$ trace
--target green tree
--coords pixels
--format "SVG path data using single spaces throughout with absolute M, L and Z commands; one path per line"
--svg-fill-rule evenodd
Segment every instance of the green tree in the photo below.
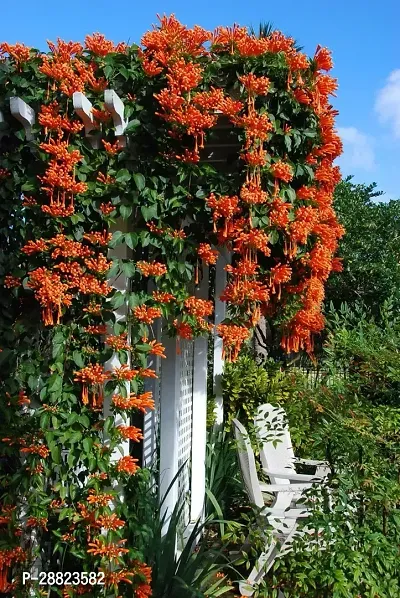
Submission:
M 375 200 L 383 194 L 377 191 L 375 184 L 368 185 L 354 184 L 349 177 L 338 185 L 335 192 L 334 207 L 347 233 L 340 242 L 339 254 L 343 259 L 344 272 L 330 276 L 326 290 L 326 303 L 332 301 L 336 308 L 344 301 L 350 304 L 361 301 L 374 314 L 379 315 L 380 308 L 385 299 L 392 297 L 396 305 L 400 305 L 400 200 L 385 202 Z

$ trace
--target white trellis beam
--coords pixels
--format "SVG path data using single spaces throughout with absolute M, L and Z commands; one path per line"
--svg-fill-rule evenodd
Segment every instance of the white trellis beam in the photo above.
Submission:
M 112 278 L 110 281 L 111 286 L 117 290 L 125 294 L 128 290 L 129 278 L 122 273 L 120 276 Z M 127 259 L 129 250 L 126 244 L 120 244 L 109 251 L 109 258 L 114 257 L 118 259 Z M 123 441 L 111 456 L 111 461 L 115 462 L 123 456 L 129 456 L 129 439 Z M 127 315 L 127 306 L 125 301 L 120 307 L 114 311 L 115 321 L 117 322 L 125 319 Z M 115 352 L 112 357 L 105 363 L 105 370 L 112 370 L 113 368 L 122 366 Z M 112 415 L 111 408 L 111 396 L 106 396 L 104 402 L 104 418 Z M 111 229 L 111 233 L 120 230 L 126 233 L 127 223 L 120 219 Z M 122 425 L 129 425 L 129 421 L 125 422 L 120 415 L 115 415 L 115 426 Z M 126 382 L 128 393 L 129 391 L 129 382 Z
M 99 135 L 91 135 L 91 131 L 96 130 L 96 125 L 94 121 L 92 110 L 93 108 L 91 103 L 82 92 L 73 92 L 73 106 L 76 113 L 82 121 L 84 125 L 85 129 L 85 135 L 88 139 L 94 149 L 98 149 L 100 146 L 100 140 Z
M 127 122 L 124 117 L 124 105 L 122 101 L 119 97 L 114 90 L 105 90 L 104 95 L 104 101 L 107 109 L 111 114 L 113 119 L 115 130 L 115 134 L 118 140 L 121 147 L 126 147 L 126 138 L 124 134 L 125 129 L 127 125 Z
M 206 455 L 207 427 L 207 351 L 208 341 L 207 337 L 197 337 L 194 342 L 193 385 L 192 438 L 191 471 L 191 496 L 190 521 L 195 522 L 201 517 L 203 513 L 205 490 L 205 461 Z M 203 265 L 203 276 L 198 290 L 195 295 L 201 299 L 208 299 L 209 281 L 209 270 L 208 266 Z
M 27 141 L 31 141 L 33 138 L 32 131 L 32 127 L 35 122 L 35 113 L 33 109 L 25 102 L 19 97 L 10 97 L 10 109 L 12 116 L 18 120 L 23 126 L 25 131 L 25 136 Z
M 224 248 L 222 248 L 216 264 L 215 285 L 215 327 L 219 325 L 226 318 L 226 302 L 221 302 L 220 297 L 227 283 L 227 273 L 225 269 L 226 265 L 230 264 L 231 256 L 229 252 Z M 220 426 L 223 421 L 222 377 L 224 361 L 222 357 L 223 346 L 221 337 L 219 337 L 215 330 L 214 335 L 214 348 L 213 371 L 213 391 L 215 396 L 216 406 L 216 426 Z

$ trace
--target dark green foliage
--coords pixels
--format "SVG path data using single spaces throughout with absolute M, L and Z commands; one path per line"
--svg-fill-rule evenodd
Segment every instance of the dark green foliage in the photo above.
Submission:
M 356 301 L 364 303 L 375 315 L 379 314 L 380 307 L 385 299 L 393 297 L 398 308 L 400 299 L 400 201 L 381 202 L 377 201 L 381 193 L 377 192 L 375 185 L 355 185 L 349 178 L 340 183 L 335 190 L 334 207 L 340 221 L 346 229 L 346 234 L 340 242 L 339 254 L 343 259 L 344 271 L 331 277 L 327 284 L 326 295 L 327 303 L 332 301 L 337 309 L 343 301 L 352 304 Z

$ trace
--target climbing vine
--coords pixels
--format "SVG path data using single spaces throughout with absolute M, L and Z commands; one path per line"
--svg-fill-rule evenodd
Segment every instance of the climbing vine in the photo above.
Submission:
M 141 430 L 129 423 L 130 414 L 153 408 L 153 401 L 143 382 L 156 374 L 148 365 L 149 354 L 164 356 L 163 346 L 153 338 L 152 323 L 162 316 L 170 333 L 185 339 L 210 332 L 213 302 L 195 297 L 195 289 L 207 266 L 216 263 L 221 246 L 231 251 L 227 285 L 221 298 L 228 303 L 228 317 L 218 328 L 227 361 L 236 359 L 242 345 L 263 314 L 281 325 L 284 350 L 312 352 L 313 335 L 323 330 L 322 304 L 326 279 L 341 264 L 334 256 L 342 231 L 332 208 L 332 193 L 341 176 L 333 161 L 342 151 L 328 97 L 336 90 L 336 81 L 324 72 L 333 67 L 329 51 L 319 47 L 312 60 L 296 49 L 294 41 L 278 32 L 258 39 L 242 27 L 219 28 L 211 34 L 197 26 L 189 30 L 172 17 L 161 18 L 160 25 L 143 36 L 141 47 L 110 43 L 101 34 L 88 35 L 84 43 L 49 42 L 50 53 L 44 54 L 21 45 L 0 44 L 0 109 L 5 117 L 0 129 L 1 275 L 5 290 L 1 298 L 1 446 L 0 590 L 26 595 L 19 574 L 40 558 L 53 570 L 104 571 L 107 594 L 143 597 L 151 595 L 151 572 L 134 546 L 126 546 L 119 488 L 138 468 L 137 459 L 115 456 L 121 440 L 141 441 Z M 207 165 L 207 144 L 221 118 L 228 121 L 232 139 L 241 147 L 226 173 Z M 113 89 L 125 103 L 126 144 L 114 137 L 113 123 L 103 101 L 105 89 Z M 37 116 L 30 141 L 10 113 L 9 98 L 18 95 L 34 109 Z M 73 109 L 72 95 L 82 91 L 92 104 L 95 131 L 88 136 Z M 102 588 L 83 586 L 58 589 L 66 595 L 102 593 Z M 131 254 L 126 258 L 114 258 L 109 250 L 123 243 Z M 127 292 L 117 291 L 113 282 L 123 275 L 131 281 Z M 106 397 L 112 414 L 103 416 Z M 126 423 L 115 426 L 116 414 Z

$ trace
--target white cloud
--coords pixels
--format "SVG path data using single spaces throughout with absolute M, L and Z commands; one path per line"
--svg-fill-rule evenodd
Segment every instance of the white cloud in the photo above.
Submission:
M 386 85 L 379 91 L 375 105 L 375 109 L 378 114 L 379 118 L 382 123 L 388 123 L 392 124 L 395 137 L 400 138 L 400 69 L 398 69 L 393 71 L 389 76 Z
M 356 127 L 338 127 L 338 133 L 342 140 L 344 148 L 344 152 L 340 160 L 345 169 L 350 170 L 353 168 L 371 171 L 375 166 L 375 156 L 373 146 L 373 139 L 369 136 L 361 132 Z

